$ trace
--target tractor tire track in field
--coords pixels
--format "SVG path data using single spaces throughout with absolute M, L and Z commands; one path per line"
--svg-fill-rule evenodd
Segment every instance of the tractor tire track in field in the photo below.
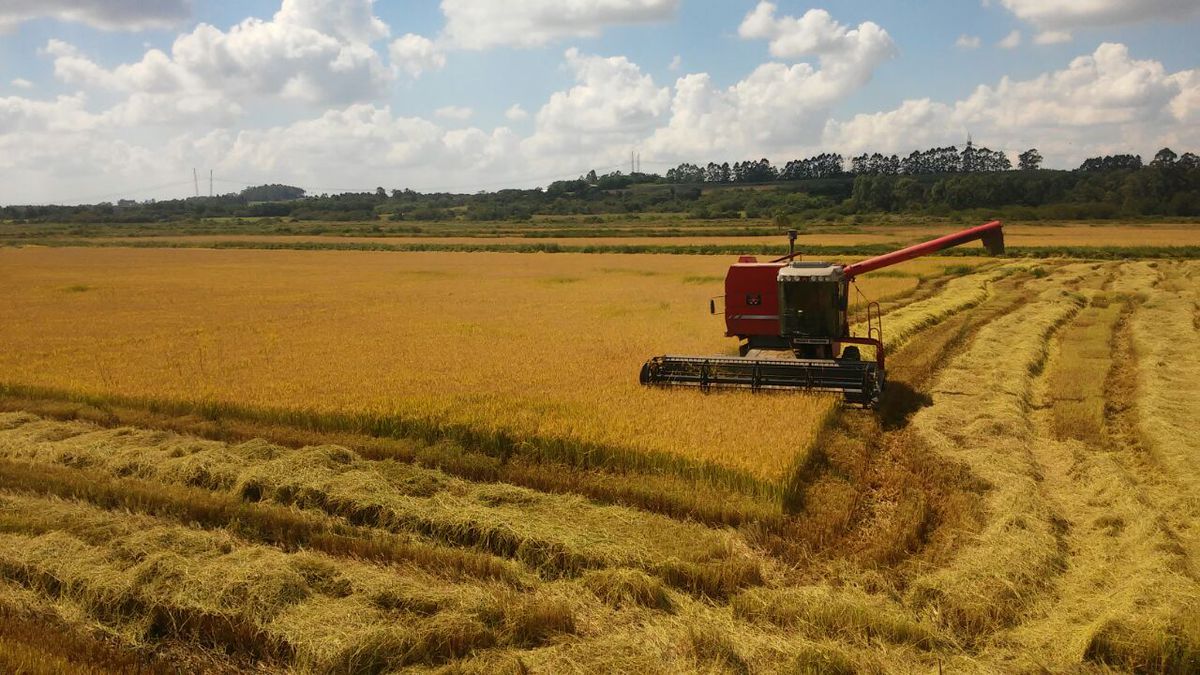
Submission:
M 949 288 L 963 298 L 951 311 L 943 310 L 931 319 L 912 322 L 888 360 L 889 383 L 877 411 L 842 409 L 821 437 L 802 478 L 803 484 L 794 521 L 785 535 L 799 551 L 787 556 L 801 559 L 819 550 L 824 556 L 850 557 L 868 565 L 895 565 L 916 556 L 926 564 L 944 559 L 958 542 L 956 537 L 945 532 L 974 528 L 978 519 L 978 482 L 957 466 L 947 465 L 921 439 L 905 429 L 912 413 L 933 403 L 929 391 L 933 378 L 955 354 L 966 348 L 979 330 L 1028 301 L 1032 294 L 1021 289 L 1028 276 L 1022 269 L 990 274 L 977 293 Z M 769 548 L 781 553 L 789 546 L 778 542 Z

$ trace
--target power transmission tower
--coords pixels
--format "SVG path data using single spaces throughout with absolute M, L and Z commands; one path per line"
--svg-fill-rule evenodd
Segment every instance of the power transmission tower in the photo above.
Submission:
M 214 170 L 210 169 L 209 184 L 209 197 L 211 198 L 214 196 L 213 191 L 213 171 Z
M 195 198 L 200 196 L 198 184 L 198 178 L 197 169 L 193 167 L 194 191 Z

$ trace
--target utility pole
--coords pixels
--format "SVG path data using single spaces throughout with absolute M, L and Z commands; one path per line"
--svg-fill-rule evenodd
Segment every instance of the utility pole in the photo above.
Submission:
M 211 199 L 214 195 L 213 190 L 213 171 L 214 170 L 210 169 L 209 184 L 209 196 Z
M 198 184 L 198 177 L 197 170 L 194 166 L 193 171 L 194 186 L 195 198 L 200 196 Z

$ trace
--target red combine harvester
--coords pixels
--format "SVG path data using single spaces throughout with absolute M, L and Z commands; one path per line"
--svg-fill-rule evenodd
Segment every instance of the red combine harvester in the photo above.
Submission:
M 740 338 L 739 357 L 666 355 L 651 358 L 641 367 L 640 380 L 643 385 L 657 385 L 835 392 L 842 393 L 846 401 L 872 407 L 878 402 L 885 383 L 885 364 L 881 322 L 878 303 L 867 303 L 866 336 L 853 336 L 848 320 L 849 286 L 856 276 L 979 239 L 991 255 L 1004 253 L 1002 222 L 995 221 L 849 265 L 795 261 L 795 230 L 789 232 L 790 254 L 762 264 L 753 256 L 743 256 L 729 268 L 725 281 L 725 310 L 726 336 Z M 874 346 L 874 360 L 863 360 L 859 346 Z M 710 311 L 715 312 L 715 303 L 710 303 Z

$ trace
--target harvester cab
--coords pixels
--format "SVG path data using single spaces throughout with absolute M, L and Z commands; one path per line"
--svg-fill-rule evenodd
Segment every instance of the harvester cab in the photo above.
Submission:
M 790 254 L 764 263 L 751 256 L 743 256 L 729 268 L 725 281 L 725 312 L 726 336 L 739 338 L 739 356 L 662 356 L 651 358 L 641 367 L 641 384 L 775 390 L 823 391 L 841 393 L 847 401 L 870 407 L 878 402 L 886 380 L 882 326 L 878 303 L 867 303 L 862 335 L 854 335 L 849 322 L 850 284 L 858 275 L 978 239 L 993 256 L 1003 252 L 1002 223 L 996 221 L 849 265 L 824 262 L 795 261 L 794 231 L 789 231 Z M 860 347 L 871 346 L 874 358 L 863 359 Z

